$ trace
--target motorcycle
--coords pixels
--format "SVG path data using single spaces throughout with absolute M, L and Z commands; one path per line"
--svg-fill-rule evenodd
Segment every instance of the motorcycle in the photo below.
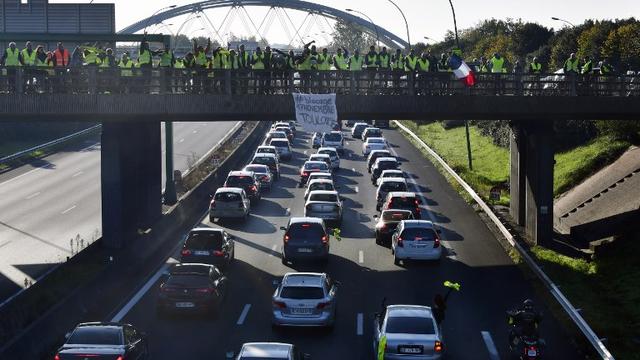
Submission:
M 527 336 L 520 333 L 515 325 L 514 317 L 515 311 L 508 311 L 507 314 L 508 324 L 511 326 L 509 339 L 511 340 L 509 343 L 509 348 L 512 355 L 517 356 L 518 359 L 523 360 L 537 360 L 542 358 L 542 350 L 545 344 L 544 340 L 537 335 Z

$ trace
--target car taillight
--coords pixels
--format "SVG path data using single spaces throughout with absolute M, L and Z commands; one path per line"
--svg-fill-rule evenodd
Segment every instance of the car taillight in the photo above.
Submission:
M 60 358 L 59 354 L 57 354 L 54 356 L 54 360 L 60 360 Z
M 321 240 L 323 244 L 327 244 L 328 242 L 328 237 L 329 236 L 325 235 L 321 238 Z
M 415 199 L 414 202 L 416 206 L 419 206 L 419 200 L 417 199 Z
M 263 175 L 261 178 L 261 180 L 268 181 L 269 179 L 270 178 L 266 175 Z
M 287 243 L 288 243 L 289 239 L 290 241 L 290 236 L 287 234 L 285 234 L 284 237 L 284 242 Z
M 224 256 L 224 252 L 219 250 L 215 250 L 214 252 L 213 250 L 213 256 L 220 257 Z
M 210 206 L 211 208 L 215 208 L 216 207 L 216 203 L 215 200 L 213 200 L 210 202 Z
M 397 246 L 399 247 L 403 247 L 403 241 L 402 237 L 398 237 L 397 242 Z
M 115 360 L 125 360 L 124 356 L 117 356 L 119 357 Z
M 273 306 L 276 307 L 280 308 L 281 309 L 285 309 L 287 307 L 286 304 L 286 303 L 278 301 L 273 301 Z
M 440 239 L 437 237 L 435 237 L 433 248 L 438 248 L 440 245 Z
M 434 350 L 436 352 L 442 352 L 443 348 L 443 345 L 441 341 L 435 341 Z
M 328 302 L 325 303 L 321 302 L 322 303 L 318 303 L 317 308 L 318 309 L 323 309 L 331 304 Z
M 252 185 L 250 189 L 252 192 L 256 192 L 257 191 L 257 187 L 254 185 L 253 186 Z
M 184 249 L 181 251 L 181 255 L 184 256 L 188 256 L 192 254 L 192 251 L 188 249 Z
M 200 293 L 204 293 L 208 294 L 209 293 L 213 293 L 214 291 L 214 289 L 212 288 L 198 288 L 200 289 L 196 289 L 196 292 Z

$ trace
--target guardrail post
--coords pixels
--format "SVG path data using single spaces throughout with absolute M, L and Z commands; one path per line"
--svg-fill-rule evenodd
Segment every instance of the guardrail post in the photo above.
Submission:
M 288 79 L 289 91 L 290 93 L 294 93 L 295 86 L 294 81 L 294 72 L 293 70 L 289 70 L 287 74 Z
M 408 91 L 411 96 L 415 95 L 415 73 L 413 72 L 409 72 L 408 74 L 407 72 L 407 77 Z
M 172 68 L 166 67 L 159 67 L 159 75 L 160 73 L 159 82 L 160 88 L 159 90 L 159 94 L 163 94 L 172 92 L 167 87 L 168 78 L 168 74 L 167 74 L 170 70 Z
M 93 95 L 97 93 L 97 81 L 96 76 L 97 78 L 97 66 L 89 66 L 88 69 L 88 93 Z
M 224 88 L 225 94 L 230 95 L 232 95 L 231 76 L 231 71 L 229 70 L 225 70 L 224 73 Z
M 570 96 L 577 96 L 577 76 L 575 73 L 571 73 L 569 74 L 570 80 Z
M 15 89 L 17 94 L 23 94 L 25 89 L 24 88 L 24 76 L 23 69 L 21 68 L 16 68 L 15 73 Z
M 350 84 L 350 92 L 348 92 L 352 95 L 354 95 L 356 91 L 356 72 L 352 71 L 349 72 Z

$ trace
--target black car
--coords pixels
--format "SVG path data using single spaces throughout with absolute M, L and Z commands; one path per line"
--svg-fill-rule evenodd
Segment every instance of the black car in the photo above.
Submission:
M 393 157 L 392 153 L 388 150 L 372 150 L 369 155 L 367 159 L 367 164 L 368 172 L 370 173 L 373 165 L 377 159 L 377 158 L 382 157 Z
M 372 125 L 378 128 L 382 128 L 387 129 L 390 127 L 390 121 L 388 120 L 373 120 Z
M 54 360 L 79 359 L 98 359 L 136 360 L 147 359 L 149 355 L 148 344 L 145 334 L 129 324 L 101 322 L 80 323 L 71 333 L 67 334 L 65 344 L 61 346 L 54 357 Z
M 285 264 L 289 261 L 306 260 L 320 260 L 324 262 L 328 262 L 330 248 L 329 233 L 323 220 L 315 217 L 291 217 L 287 226 L 280 229 L 285 231 L 283 238 L 283 250 L 282 263 Z
M 222 269 L 226 269 L 229 264 L 235 259 L 235 252 L 234 237 L 223 230 L 218 228 L 194 228 L 189 233 L 182 248 L 180 261 L 183 263 L 203 263 L 215 265 Z
M 270 170 L 273 175 L 275 180 L 278 180 L 280 177 L 279 167 L 278 154 L 258 153 L 252 158 L 251 164 L 260 164 L 267 165 L 270 169 Z
M 253 172 L 245 171 L 231 171 L 228 175 L 223 187 L 233 187 L 240 188 L 244 189 L 247 195 L 252 202 L 252 203 L 258 200 L 260 200 L 261 196 L 260 185 L 259 181 Z
M 409 220 L 414 219 L 412 212 L 408 210 L 390 209 L 382 212 L 375 227 L 375 236 L 376 244 L 388 246 L 390 243 L 391 237 L 398 225 L 403 220 Z
M 376 184 L 378 178 L 383 170 L 398 169 L 400 165 L 396 158 L 392 157 L 379 157 L 376 161 L 372 167 L 371 172 L 371 180 L 374 185 Z
M 162 282 L 159 288 L 159 293 L 156 310 L 159 316 L 171 311 L 176 312 L 205 312 L 213 315 L 218 310 L 226 295 L 228 286 L 228 281 L 221 271 L 213 265 L 207 264 L 194 264 L 177 264 L 173 266 L 166 280 Z

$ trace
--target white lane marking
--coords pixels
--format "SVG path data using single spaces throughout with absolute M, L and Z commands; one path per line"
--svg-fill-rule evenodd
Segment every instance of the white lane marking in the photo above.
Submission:
M 351 171 L 355 173 L 356 172 L 355 168 L 350 169 L 353 170 Z
M 349 142 L 345 142 L 346 146 L 349 146 Z
M 359 191 L 359 187 L 357 186 L 355 186 L 355 192 L 358 193 Z
M 40 168 L 38 168 L 29 171 L 23 174 L 17 176 L 11 179 L 5 181 L 1 183 L 0 182 L 0 186 L 3 185 L 7 184 L 18 179 L 36 171 L 40 170 Z
M 244 322 L 246 318 L 251 307 L 251 304 L 246 304 L 244 307 L 242 312 L 236 324 L 239 325 L 243 325 Z
M 185 139 L 183 138 L 179 140 L 179 144 L 180 143 L 184 142 Z
M 481 331 L 482 336 L 485 344 L 489 353 L 489 358 L 492 360 L 499 360 L 500 358 L 497 350 L 493 340 L 490 333 L 487 331 Z
M 76 208 L 77 205 L 74 205 L 65 210 L 61 212 L 61 214 L 65 214 Z
M 91 145 L 84 148 L 79 151 L 82 152 L 83 152 L 92 148 L 93 148 L 99 144 L 95 144 L 95 143 Z
M 74 178 L 84 173 L 82 172 L 84 171 L 80 171 L 72 175 L 72 178 Z
M 168 268 L 172 264 L 165 263 L 156 274 L 149 279 L 144 285 L 111 320 L 113 322 L 118 322 L 122 320 L 126 315 L 140 300 L 145 294 L 159 279 Z
M 192 133 L 195 134 L 198 132 L 197 130 L 193 130 Z
M 274 257 L 274 254 L 277 250 L 277 246 L 279 245 L 275 244 L 274 244 L 271 249 L 272 251 L 269 255 L 269 256 Z
M 285 211 L 285 216 L 289 216 L 290 214 L 290 208 L 286 208 Z
M 306 156 L 308 150 L 304 150 L 303 152 Z
M 357 334 L 358 336 L 362 336 L 363 334 L 363 313 L 358 313 L 357 316 Z
M 364 254 L 362 250 L 360 250 L 359 253 L 359 262 L 361 265 L 364 261 Z
M 38 192 L 34 193 L 30 195 L 25 198 L 27 200 L 29 200 L 39 195 L 42 192 Z

